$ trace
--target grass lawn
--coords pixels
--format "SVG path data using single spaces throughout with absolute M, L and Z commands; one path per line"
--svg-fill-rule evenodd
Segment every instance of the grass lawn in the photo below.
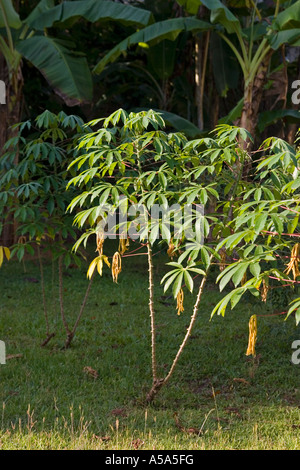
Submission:
M 40 345 L 45 338 L 45 330 L 38 263 L 34 260 L 26 262 L 25 268 L 16 261 L 5 262 L 0 271 L 1 293 L 0 316 L 0 339 L 6 343 L 7 364 L 0 367 L 0 449 L 154 449 L 158 450 L 269 449 L 300 449 L 300 367 L 291 363 L 292 342 L 300 337 L 300 332 L 293 318 L 284 321 L 284 315 L 268 316 L 275 310 L 272 306 L 246 298 L 224 317 L 215 317 L 210 321 L 211 310 L 221 295 L 213 284 L 208 285 L 192 336 L 168 385 L 160 391 L 154 403 L 145 407 L 143 399 L 151 386 L 150 328 L 146 256 L 124 258 L 118 284 L 113 284 L 109 269 L 105 267 L 103 278 L 97 277 L 94 281 L 85 311 L 70 349 L 62 350 L 65 334 L 59 314 L 58 277 L 50 262 L 45 261 L 45 277 L 50 324 L 57 334 L 43 349 Z M 188 325 L 194 297 L 186 292 L 183 313 L 178 317 L 174 300 L 165 297 L 159 282 L 164 270 L 165 257 L 153 257 L 156 264 L 156 293 L 157 351 L 161 374 L 165 373 L 171 363 Z M 86 266 L 82 269 L 69 269 L 64 276 L 65 309 L 70 325 L 74 322 L 87 287 Z M 259 314 L 258 325 L 257 358 L 245 356 L 248 342 L 248 321 L 253 313 Z M 176 426 L 175 413 L 182 427 Z

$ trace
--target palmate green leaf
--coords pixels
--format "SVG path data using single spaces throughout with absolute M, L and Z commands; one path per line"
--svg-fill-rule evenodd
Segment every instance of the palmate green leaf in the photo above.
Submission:
M 1 0 L 0 5 L 0 28 L 5 28 L 6 26 L 6 22 L 8 23 L 7 24 L 10 28 L 17 29 L 21 28 L 22 24 L 22 23 L 18 14 L 14 8 L 12 0 Z
M 68 106 L 73 106 L 92 99 L 92 92 L 93 88 L 91 75 L 86 58 L 72 49 L 73 45 L 68 42 L 47 36 L 42 36 L 37 35 L 18 43 L 16 47 L 19 53 L 29 61 L 42 73 L 58 95 L 62 97 Z
M 219 315 L 224 316 L 229 302 L 233 301 L 233 306 L 235 306 L 242 296 L 247 289 L 246 287 L 241 287 L 234 289 L 229 293 L 220 301 L 217 304 L 212 311 L 211 316 L 212 318 L 215 314 Z
M 159 231 L 160 227 L 159 223 L 156 223 L 152 224 L 150 229 L 149 232 L 149 241 L 151 245 L 153 245 L 155 241 L 159 238 Z
M 237 246 L 247 235 L 251 234 L 252 230 L 244 230 L 244 231 L 233 234 L 227 237 L 219 243 L 217 247 L 216 246 L 216 251 L 219 251 L 221 247 L 225 245 L 227 249 L 231 250 Z
M 181 271 L 176 278 L 173 284 L 172 293 L 173 293 L 173 297 L 176 299 L 178 294 L 182 287 L 184 273 L 185 272 Z
M 284 228 L 283 223 L 279 215 L 275 214 L 271 214 L 271 218 L 274 224 L 275 230 L 280 234 L 282 233 Z
M 293 234 L 295 231 L 298 225 L 299 221 L 299 215 L 296 215 L 292 220 L 291 219 L 287 225 L 287 229 L 288 233 Z
M 246 282 L 243 286 L 235 288 L 228 293 L 224 298 L 219 301 L 212 311 L 211 316 L 212 318 L 215 314 L 224 316 L 229 302 L 232 310 L 235 307 L 242 297 L 245 292 L 248 291 L 253 295 L 257 297 L 259 296 L 259 292 L 256 288 L 259 282 L 256 278 L 252 278 Z
M 186 31 L 195 33 L 212 29 L 212 24 L 190 17 L 186 18 L 180 18 L 170 19 L 155 23 L 144 28 L 128 37 L 116 46 L 107 54 L 102 58 L 98 64 L 94 67 L 93 72 L 99 74 L 102 72 L 106 65 L 115 61 L 132 46 L 141 43 L 146 43 L 150 45 L 156 44 L 162 40 L 165 39 L 175 40 L 179 34 Z
M 234 277 L 237 272 L 237 276 L 235 278 L 236 282 L 235 283 L 235 287 L 239 283 L 247 269 L 248 265 L 249 267 L 250 262 L 246 262 L 244 263 L 240 262 L 236 262 L 228 266 L 219 274 L 217 278 L 217 282 L 219 282 L 219 287 L 220 291 L 222 291 L 231 279 L 234 283 Z
M 295 180 L 291 181 L 282 187 L 282 193 L 287 192 L 289 195 L 292 192 L 296 191 L 300 186 L 300 179 L 298 178 Z
M 246 263 L 240 263 L 240 265 L 238 269 L 235 272 L 232 277 L 232 281 L 236 288 L 239 285 L 243 278 L 249 266 L 249 262 L 244 262 Z
M 254 220 L 254 229 L 256 233 L 260 233 L 266 226 L 266 225 L 268 218 L 268 213 L 261 213 L 263 214 L 259 214 Z
M 158 109 L 155 109 L 156 112 L 159 112 L 167 125 L 175 129 L 175 130 L 184 134 L 189 138 L 193 139 L 200 135 L 201 135 L 201 130 L 190 121 L 174 113 Z
M 190 292 L 193 292 L 194 282 L 192 277 L 186 269 L 184 272 L 184 281 L 186 286 Z
M 292 304 L 287 313 L 286 318 L 286 319 L 293 313 L 295 313 L 296 326 L 297 325 L 300 323 L 300 299 L 298 298 L 296 299 L 295 299 L 290 303 Z
M 188 266 L 188 270 L 204 276 L 206 275 L 205 271 L 199 268 L 189 267 Z
M 207 270 L 210 265 L 210 257 L 208 252 L 206 248 L 204 246 L 202 247 L 201 248 L 201 259 L 205 267 Z
M 257 262 L 255 263 L 251 263 L 249 266 L 250 271 L 253 276 L 257 278 L 260 274 L 261 270 L 260 264 Z
M 186 286 L 191 293 L 193 291 L 194 283 L 193 279 L 190 273 L 191 272 L 201 275 L 205 276 L 206 275 L 205 271 L 199 268 L 195 267 L 195 263 L 191 263 L 185 268 L 178 262 L 169 262 L 168 265 L 175 267 L 176 268 L 172 270 L 165 274 L 161 281 L 161 285 L 165 283 L 164 288 L 165 292 L 171 285 L 173 282 L 173 294 L 175 299 L 179 291 L 182 286 L 182 282 L 184 281 Z
M 165 275 L 161 281 L 162 285 L 164 282 L 164 291 L 165 293 L 173 282 L 180 272 L 180 270 L 173 270 L 169 272 Z

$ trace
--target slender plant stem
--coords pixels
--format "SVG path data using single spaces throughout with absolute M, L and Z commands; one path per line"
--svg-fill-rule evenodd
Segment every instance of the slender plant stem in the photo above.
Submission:
M 151 244 L 148 240 L 147 247 L 148 262 L 149 284 L 149 306 L 151 325 L 151 350 L 152 370 L 153 384 L 157 383 L 157 376 L 156 353 L 156 333 L 155 322 L 154 299 L 154 294 L 153 289 L 154 285 L 153 278 L 153 258 Z M 138 170 L 140 178 L 142 173 L 142 168 L 140 156 L 140 151 L 138 147 L 136 151 Z M 142 195 L 145 191 L 143 184 L 142 183 L 141 188 Z
M 258 69 L 262 62 L 264 58 L 269 52 L 272 48 L 270 46 L 266 46 L 264 50 L 263 47 L 261 51 L 260 50 L 260 55 L 256 53 L 256 54 L 251 63 L 251 71 L 245 83 L 245 88 L 253 81 L 258 70 Z M 260 43 L 263 44 L 263 43 L 264 42 Z
M 40 249 L 40 247 L 39 244 L 37 248 L 38 256 L 40 270 L 41 282 L 42 295 L 43 301 L 44 314 L 46 323 L 46 335 L 49 336 L 50 334 L 49 322 L 48 315 L 46 300 L 45 291 L 45 287 L 44 276 L 42 259 Z
M 248 72 L 246 65 L 241 55 L 238 50 L 225 34 L 221 33 L 223 32 L 218 32 L 219 36 L 228 44 L 234 53 L 241 67 L 244 77 L 244 79 L 246 79 Z
M 262 16 L 257 6 L 257 1 L 251 0 L 251 1 L 253 8 L 254 12 L 253 10 L 253 16 L 254 14 L 255 13 L 256 13 L 259 20 L 260 21 L 262 21 Z
M 61 317 L 68 336 L 71 332 L 68 325 L 65 315 L 63 299 L 63 256 L 60 256 L 58 266 L 59 264 L 59 297 L 60 305 Z
M 163 382 L 164 385 L 168 382 L 172 375 L 180 357 L 190 336 L 197 317 L 198 312 L 200 303 L 204 288 L 205 283 L 206 283 L 208 272 L 203 277 L 199 287 L 197 296 L 195 304 L 194 303 L 193 313 L 191 317 L 190 323 L 185 336 L 180 346 L 173 362 L 170 369 Z
M 8 22 L 7 16 L 4 5 L 3 4 L 3 0 L 0 0 L 0 7 L 2 14 L 2 15 L 4 22 L 7 35 L 7 37 L 10 49 L 12 53 L 14 52 L 14 48 L 11 30 Z
M 153 265 L 152 250 L 150 242 L 147 243 L 148 262 L 149 284 L 149 305 L 151 324 L 151 339 L 152 355 L 151 353 L 152 359 L 152 367 L 153 383 L 157 383 L 157 375 L 156 352 L 156 332 L 155 323 L 154 300 L 154 294 L 153 289 L 154 285 L 153 280 Z
M 274 12 L 274 17 L 276 18 L 279 12 L 280 4 L 280 0 L 277 0 L 276 5 L 275 14 Z
M 196 103 L 198 111 L 197 125 L 200 130 L 203 130 L 203 119 L 201 101 L 201 72 L 202 74 L 201 65 L 201 41 L 199 37 L 195 37 L 195 74 L 196 96 Z
M 203 115 L 204 90 L 205 84 L 205 80 L 207 65 L 208 52 L 209 46 L 210 32 L 207 32 L 204 47 L 203 60 L 202 58 L 201 43 L 200 39 L 196 37 L 195 44 L 195 60 L 196 64 L 195 71 L 196 93 L 197 106 L 198 110 L 198 122 L 197 122 L 199 130 L 203 130 L 204 126 Z
M 174 370 L 185 347 L 193 329 L 198 313 L 199 307 L 207 278 L 209 272 L 209 268 L 208 266 L 206 273 L 203 277 L 199 287 L 197 297 L 194 305 L 193 312 L 191 317 L 189 326 L 182 342 L 179 348 L 175 357 L 168 373 L 164 379 L 156 380 L 147 396 L 146 401 L 149 402 L 153 401 L 154 398 L 162 387 L 167 384 L 173 374 Z M 210 257 L 210 263 L 213 257 L 212 254 Z
M 93 281 L 95 274 L 96 271 L 94 270 L 85 293 L 85 294 L 80 310 L 72 330 L 68 335 L 65 345 L 65 349 L 69 347 L 77 329 L 78 325 L 83 313 L 89 294 Z
M 236 34 L 241 48 L 244 61 L 246 69 L 249 70 L 250 64 L 248 55 L 245 43 L 241 34 L 240 30 L 238 26 L 236 26 Z

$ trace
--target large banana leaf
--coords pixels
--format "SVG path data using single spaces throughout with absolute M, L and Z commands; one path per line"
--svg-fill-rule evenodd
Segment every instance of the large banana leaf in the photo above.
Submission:
M 225 97 L 229 89 L 237 88 L 240 74 L 240 68 L 231 49 L 229 47 L 217 33 L 212 33 L 210 40 L 210 50 L 213 74 L 214 74 L 214 81 L 219 95 Z
M 185 10 L 189 13 L 193 15 L 196 15 L 199 9 L 199 7 L 201 3 L 199 0 L 176 0 L 179 5 L 184 7 Z
M 126 52 L 131 46 L 141 43 L 146 43 L 151 45 L 159 43 L 161 40 L 166 39 L 175 40 L 181 32 L 185 31 L 196 32 L 206 31 L 213 28 L 211 24 L 192 17 L 188 17 L 186 18 L 181 18 L 171 19 L 155 23 L 142 29 L 131 35 L 121 42 L 107 53 L 95 67 L 93 71 L 95 73 L 100 73 L 108 63 L 114 62 L 121 54 Z
M 219 0 L 201 0 L 201 3 L 205 6 L 211 11 L 211 15 L 210 19 L 213 24 L 218 23 L 223 25 L 229 34 L 234 33 L 238 30 L 241 31 L 241 26 L 238 18 Z
M 176 59 L 176 53 L 177 41 L 164 40 L 148 49 L 147 56 L 149 69 L 152 74 L 162 80 L 168 79 L 173 73 L 175 65 Z
M 259 117 L 258 124 L 258 130 L 261 134 L 265 128 L 279 120 L 284 119 L 290 122 L 296 123 L 300 124 L 300 111 L 292 109 L 277 109 L 279 110 L 266 111 L 262 112 Z
M 54 89 L 64 100 L 70 106 L 72 106 L 92 99 L 92 80 L 91 75 L 86 58 L 80 54 L 73 51 L 69 42 L 56 39 L 46 36 L 41 36 L 37 35 L 17 44 L 17 48 L 18 52 L 35 66 L 45 77 Z
M 0 0 L 0 28 L 5 28 L 3 27 L 9 26 L 10 28 L 19 29 L 22 25 L 22 23 L 17 12 L 15 10 L 12 3 L 12 0 Z
M 244 104 L 244 98 L 241 99 L 240 99 L 236 106 L 229 112 L 229 114 L 223 117 L 218 121 L 218 125 L 225 124 L 233 125 L 241 116 Z
M 283 11 L 278 14 L 272 25 L 273 28 L 277 30 L 284 30 L 291 29 L 300 28 L 300 0 L 297 0 L 296 2 L 289 7 L 284 9 Z
M 286 44 L 293 45 L 297 45 L 299 41 L 300 33 L 299 27 L 298 29 L 291 29 L 282 31 L 275 33 L 271 34 L 273 35 L 269 37 L 269 42 L 272 49 L 277 50 L 281 45 Z
M 27 18 L 25 20 L 25 24 L 26 22 L 29 26 L 43 14 L 52 9 L 55 7 L 55 1 L 53 0 L 41 0 L 38 4 L 31 12 Z
M 202 131 L 191 122 L 188 120 L 174 113 L 169 112 L 162 110 L 155 110 L 160 113 L 161 113 L 162 117 L 166 123 L 168 125 L 175 129 L 177 132 L 181 132 L 185 134 L 189 138 L 194 139 L 202 135 Z
M 150 24 L 153 20 L 152 13 L 146 10 L 128 5 L 118 3 L 108 0 L 77 0 L 73 1 L 65 1 L 47 11 L 45 11 L 38 16 L 33 17 L 30 22 L 30 26 L 34 29 L 38 30 L 42 30 L 45 28 L 49 28 L 59 23 L 63 23 L 70 20 L 75 20 L 82 18 L 90 22 L 96 22 L 100 20 L 113 20 L 128 25 L 133 25 L 141 27 Z

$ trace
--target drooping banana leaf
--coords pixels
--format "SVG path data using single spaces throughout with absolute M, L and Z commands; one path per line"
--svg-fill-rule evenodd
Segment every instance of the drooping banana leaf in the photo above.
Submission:
M 41 0 L 38 4 L 24 21 L 26 24 L 30 25 L 36 20 L 43 14 L 52 9 L 55 7 L 55 1 L 53 0 Z
M 255 24 L 252 26 L 245 28 L 242 31 L 245 38 L 246 36 L 249 41 L 251 40 L 256 41 L 261 40 L 265 35 L 266 37 L 268 26 L 269 26 L 267 22 L 262 22 Z
M 20 42 L 17 45 L 18 52 L 35 66 L 42 73 L 58 95 L 62 97 L 68 106 L 73 106 L 85 101 L 90 101 L 92 98 L 92 80 L 91 75 L 86 58 L 72 49 L 73 45 L 67 41 L 63 41 L 47 36 L 43 36 L 35 35 L 35 36 Z
M 242 98 L 237 104 L 229 113 L 228 115 L 223 117 L 224 118 L 219 119 L 218 124 L 234 124 L 241 116 L 244 104 L 244 98 Z
M 298 28 L 299 29 L 294 29 L 286 30 L 275 33 L 270 36 L 269 42 L 272 49 L 276 50 L 280 48 L 283 44 L 295 45 L 299 45 L 298 44 L 300 37 L 300 29 Z
M 176 54 L 176 50 L 177 42 L 175 41 L 164 40 L 148 49 L 147 53 L 148 65 L 151 73 L 156 77 L 162 80 L 168 79 L 172 74 L 174 70 Z
M 286 8 L 281 12 L 277 15 L 276 19 L 273 21 L 272 26 L 273 29 L 281 31 L 291 29 L 300 28 L 300 0 L 297 1 L 287 8 Z
M 300 111 L 292 109 L 277 109 L 279 110 L 266 111 L 262 112 L 259 117 L 258 124 L 258 130 L 261 134 L 265 128 L 281 119 L 285 119 L 290 122 L 294 123 L 298 123 L 300 126 Z
M 219 95 L 225 97 L 229 89 L 237 88 L 240 74 L 240 68 L 231 49 L 229 47 L 217 33 L 212 33 L 210 40 L 210 50 L 213 74 L 214 76 L 214 81 Z
M 211 11 L 211 15 L 210 19 L 213 24 L 218 23 L 223 25 L 229 34 L 234 33 L 238 30 L 241 31 L 241 27 L 239 19 L 219 0 L 201 0 L 201 3 L 205 6 Z
M 4 28 L 7 26 L 14 29 L 19 29 L 22 25 L 22 23 L 18 14 L 14 8 L 12 1 L 13 0 L 0 0 L 0 28 Z
M 128 25 L 133 25 L 141 27 L 150 24 L 153 20 L 152 13 L 144 9 L 118 3 L 108 0 L 76 0 L 72 1 L 65 1 L 38 16 L 34 17 L 30 24 L 33 29 L 42 30 L 45 28 L 49 28 L 59 23 L 63 23 L 70 20 L 74 21 L 81 18 L 93 23 L 102 20 L 113 20 Z
M 198 11 L 201 4 L 200 0 L 176 0 L 179 5 L 184 7 L 185 11 L 193 15 L 196 15 Z
M 179 18 L 171 19 L 155 23 L 142 29 L 131 35 L 117 45 L 106 54 L 95 67 L 93 71 L 94 73 L 99 74 L 109 62 L 111 63 L 118 59 L 121 54 L 126 52 L 131 46 L 141 43 L 153 45 L 158 43 L 164 39 L 175 40 L 181 32 L 186 31 L 195 32 L 207 31 L 213 28 L 211 24 L 192 17 L 185 18 Z
M 166 123 L 168 125 L 174 128 L 176 131 L 184 133 L 187 137 L 193 139 L 201 136 L 202 135 L 202 131 L 190 121 L 174 113 L 169 112 L 161 110 L 156 110 L 156 111 L 161 113 L 162 117 Z

